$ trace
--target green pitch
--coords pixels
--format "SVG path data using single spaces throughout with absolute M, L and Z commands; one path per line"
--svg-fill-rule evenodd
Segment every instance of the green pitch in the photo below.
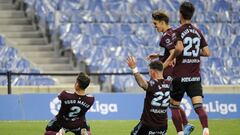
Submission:
M 47 123 L 47 121 L 0 121 L 0 135 L 43 135 L 45 127 Z M 118 120 L 120 121 L 89 121 L 93 135 L 129 135 L 129 134 L 132 129 L 138 122 L 139 121 L 124 121 Z M 211 135 L 240 135 L 240 119 L 236 120 L 210 120 L 209 123 L 210 131 Z M 201 127 L 199 122 L 197 121 L 189 121 L 196 126 L 196 127 L 192 135 L 201 135 Z M 176 135 L 176 132 L 171 121 L 169 123 L 168 135 Z M 72 135 L 71 133 L 67 133 L 66 135 Z

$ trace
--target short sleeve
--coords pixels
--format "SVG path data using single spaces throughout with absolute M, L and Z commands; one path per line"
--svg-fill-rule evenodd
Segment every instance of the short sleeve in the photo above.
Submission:
M 60 93 L 59 94 L 58 96 L 59 100 L 63 100 L 64 99 L 65 91 L 63 91 Z
M 182 39 L 180 34 L 180 30 L 179 29 L 181 28 L 179 28 L 174 31 L 176 40 L 176 42 L 179 41 L 183 41 L 183 39 Z

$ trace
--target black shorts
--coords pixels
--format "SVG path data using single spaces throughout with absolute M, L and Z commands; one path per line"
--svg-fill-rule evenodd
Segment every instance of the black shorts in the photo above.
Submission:
M 130 135 L 166 135 L 167 131 L 167 126 L 160 128 L 153 128 L 148 126 L 144 124 L 140 121 L 134 128 Z
M 90 128 L 86 123 L 84 126 L 77 128 L 71 129 L 63 127 L 60 121 L 59 122 L 56 118 L 52 118 L 54 119 L 50 120 L 46 128 L 46 131 L 51 131 L 58 132 L 62 127 L 65 131 L 66 132 L 72 132 L 76 135 L 81 135 L 81 130 L 82 128 L 86 128 L 88 132 L 89 130 L 90 132 Z
M 173 78 L 172 84 L 173 88 L 171 92 L 170 93 L 171 98 L 175 100 L 180 102 L 183 98 L 185 91 L 190 98 L 197 96 L 202 96 L 203 98 L 203 91 L 202 89 L 201 80 L 197 81 L 190 81 L 188 82 L 184 81 L 183 83 L 182 78 L 175 78 L 174 80 Z

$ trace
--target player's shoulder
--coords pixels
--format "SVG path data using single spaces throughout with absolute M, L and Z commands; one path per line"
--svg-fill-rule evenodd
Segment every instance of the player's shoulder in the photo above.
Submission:
M 60 92 L 58 96 L 60 99 L 64 99 L 68 97 L 69 95 L 73 95 L 74 93 L 74 92 L 67 90 L 62 90 L 62 92 Z

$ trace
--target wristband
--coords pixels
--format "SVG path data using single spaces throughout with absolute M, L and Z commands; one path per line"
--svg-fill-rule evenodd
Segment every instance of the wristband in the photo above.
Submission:
M 138 68 L 136 67 L 132 69 L 133 74 L 138 73 Z

